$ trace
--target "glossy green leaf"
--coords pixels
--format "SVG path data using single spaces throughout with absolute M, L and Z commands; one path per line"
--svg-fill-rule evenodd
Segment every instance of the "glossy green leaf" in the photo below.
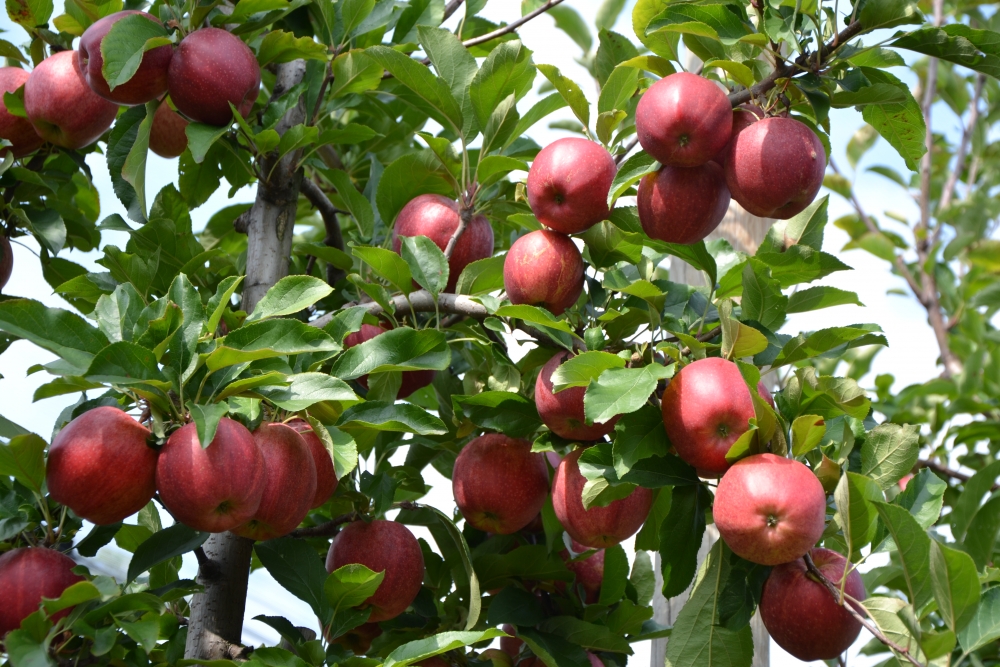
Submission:
M 938 609 L 945 622 L 952 631 L 958 633 L 971 621 L 977 610 L 980 600 L 980 585 L 975 564 L 968 554 L 944 545 L 932 540 L 930 552 L 930 571 L 931 587 L 938 604 Z
M 876 427 L 870 432 L 861 449 L 862 474 L 871 478 L 884 489 L 889 488 L 910 471 L 916 463 L 919 452 L 919 427 L 915 425 L 904 425 L 885 423 Z
M 302 275 L 295 275 L 282 278 L 267 291 L 247 318 L 246 322 L 253 322 L 273 317 L 280 317 L 296 313 L 314 304 L 332 293 L 333 289 L 326 282 L 314 277 Z
M 604 371 L 597 379 L 589 385 L 584 398 L 585 415 L 589 421 L 603 423 L 617 415 L 634 412 L 646 403 L 659 381 L 672 377 L 675 371 L 674 366 L 664 366 L 657 364 L 652 364 L 639 368 L 614 368 Z

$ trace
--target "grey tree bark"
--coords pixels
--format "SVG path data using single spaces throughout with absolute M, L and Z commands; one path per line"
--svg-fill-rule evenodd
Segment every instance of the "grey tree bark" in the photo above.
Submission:
M 725 239 L 738 251 L 753 254 L 774 221 L 753 216 L 741 208 L 736 202 L 732 201 L 726 216 L 717 229 L 710 234 L 707 240 Z M 656 585 L 653 604 L 655 622 L 672 627 L 691 590 L 667 600 L 661 595 L 662 579 L 660 575 L 660 557 L 657 553 L 655 561 Z M 769 667 L 769 636 L 760 619 L 759 614 L 755 614 L 751 622 L 754 646 L 754 656 L 752 667 Z M 706 275 L 683 261 L 671 258 L 670 274 L 672 281 L 696 286 L 707 285 Z M 653 640 L 650 667 L 664 667 L 667 639 Z M 703 563 L 711 547 L 720 538 L 714 526 L 709 526 L 698 555 L 698 562 Z M 765 374 L 764 381 L 769 381 Z
M 200 563 L 198 579 L 205 591 L 192 599 L 185 653 L 185 658 L 208 660 L 233 658 L 240 650 L 253 541 L 228 533 L 214 534 L 204 545 L 205 558 Z M 246 276 L 243 287 L 242 308 L 250 313 L 270 287 L 287 274 L 302 173 L 298 166 L 302 151 L 293 151 L 278 161 L 273 155 L 260 160 L 261 173 L 266 177 L 258 185 L 256 197 L 247 222 L 248 242 Z M 278 65 L 272 101 L 303 80 L 305 61 L 299 60 Z M 301 98 L 298 104 L 290 109 L 276 127 L 279 134 L 307 119 L 304 102 Z

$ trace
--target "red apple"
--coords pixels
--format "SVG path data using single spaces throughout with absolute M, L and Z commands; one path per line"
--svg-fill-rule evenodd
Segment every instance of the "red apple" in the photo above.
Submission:
M 684 367 L 668 384 L 661 400 L 661 405 L 665 427 L 670 440 L 680 457 L 698 470 L 702 477 L 716 477 L 729 470 L 730 464 L 726 460 L 726 455 L 733 444 L 749 427 L 749 420 L 756 415 L 750 393 L 736 363 L 717 357 L 710 357 L 695 361 Z M 769 399 L 771 394 L 762 385 L 758 385 L 758 391 L 762 398 Z
M 257 99 L 261 82 L 260 68 L 252 51 L 239 37 L 219 28 L 202 28 L 188 34 L 180 43 L 171 61 L 168 71 L 168 88 L 170 97 L 177 109 L 191 120 L 217 126 L 226 126 L 234 120 L 229 104 L 233 104 L 243 117 L 248 115 Z
M 907 486 L 909 482 L 914 476 L 913 474 L 908 474 L 898 480 L 897 484 L 900 491 L 905 491 Z
M 170 107 L 166 100 L 163 100 L 155 112 L 150 132 L 149 145 L 150 150 L 162 157 L 170 159 L 180 156 L 187 147 L 188 143 L 186 132 L 188 121 Z
M 751 104 L 743 104 L 733 109 L 733 116 L 731 134 L 729 143 L 711 159 L 720 165 L 724 166 L 729 148 L 736 136 L 744 129 L 765 117 L 765 112 L 759 106 Z
M 552 375 L 570 353 L 560 351 L 542 367 L 535 385 L 535 400 L 538 412 L 543 422 L 549 429 L 560 437 L 572 440 L 591 441 L 600 440 L 613 431 L 618 420 L 617 416 L 606 422 L 587 425 L 584 413 L 584 395 L 587 387 L 572 387 L 553 394 Z
M 543 306 L 557 316 L 576 303 L 583 291 L 584 277 L 584 268 L 582 256 L 573 241 L 568 236 L 547 230 L 538 230 L 529 233 L 515 241 L 508 252 L 504 262 L 504 284 L 508 297 L 513 304 L 525 304 Z
M 27 119 L 10 113 L 3 102 L 3 94 L 8 92 L 13 93 L 25 84 L 30 75 L 23 69 L 16 67 L 1 67 L 0 72 L 0 139 L 5 139 L 11 143 L 11 149 L 15 157 L 22 157 L 31 153 L 38 149 L 44 142 Z
M 88 411 L 74 419 L 57 434 L 49 449 L 46 478 L 51 498 L 73 510 L 78 516 L 100 525 L 116 523 L 138 512 L 151 500 L 156 491 L 157 452 L 146 444 L 151 432 L 119 408 L 102 406 Z
M 616 545 L 637 532 L 646 519 L 653 502 L 653 492 L 646 488 L 638 487 L 627 497 L 614 501 L 605 507 L 593 506 L 585 510 L 582 503 L 582 494 L 586 479 L 580 472 L 578 461 L 584 450 L 577 449 L 564 457 L 556 473 L 553 485 L 552 497 L 555 514 L 570 537 L 585 547 L 594 548 L 604 548 Z
M 424 578 L 424 564 L 420 545 L 408 528 L 399 522 L 383 520 L 375 520 L 370 522 L 358 521 L 349 524 L 334 538 L 326 560 L 326 568 L 329 573 L 351 563 L 361 564 L 376 572 L 384 571 L 385 575 L 378 589 L 364 604 L 372 609 L 369 622 L 380 622 L 395 618 L 407 609 L 419 593 Z
M 451 667 L 451 664 L 439 656 L 434 656 L 415 663 L 418 667 Z
M 173 47 L 169 45 L 160 46 L 144 53 L 140 64 L 131 79 L 111 90 L 102 70 L 104 61 L 101 46 L 104 39 L 115 23 L 128 15 L 141 15 L 148 20 L 160 24 L 160 20 L 153 15 L 136 10 L 125 10 L 103 17 L 91 25 L 82 35 L 78 49 L 79 66 L 92 90 L 102 97 L 117 104 L 126 105 L 144 104 L 164 94 L 167 88 L 167 72 L 173 53 Z
M 704 239 L 718 226 L 727 213 L 730 199 L 723 168 L 711 161 L 696 167 L 682 167 L 662 166 L 659 171 L 648 174 L 641 179 L 638 189 L 637 203 L 640 222 L 646 234 L 651 238 L 671 243 L 692 244 Z
M 250 520 L 258 510 L 265 487 L 266 473 L 264 457 L 252 434 L 240 423 L 228 418 L 221 418 L 215 437 L 207 448 L 202 448 L 197 436 L 195 423 L 189 423 L 173 433 L 162 449 L 157 463 L 156 482 L 161 501 L 176 519 L 194 529 L 207 532 L 225 532 Z
M 402 243 L 402 237 L 427 236 L 443 251 L 460 224 L 459 209 L 455 201 L 443 196 L 434 194 L 423 194 L 408 202 L 398 214 L 393 230 L 392 238 L 393 250 L 399 254 Z M 485 216 L 475 214 L 456 243 L 449 262 L 449 279 L 444 291 L 453 294 L 459 277 L 464 269 L 472 262 L 490 257 L 494 249 L 494 236 L 492 227 Z
M 804 559 L 797 560 L 774 567 L 764 585 L 760 605 L 760 613 L 764 624 L 774 641 L 790 654 L 802 661 L 834 660 L 854 643 L 860 633 L 861 625 L 837 600 L 826 587 L 808 575 Z M 839 586 L 848 564 L 843 555 L 824 548 L 813 548 L 810 554 L 816 566 L 825 577 Z M 847 576 L 844 588 L 846 594 L 858 601 L 865 600 L 866 593 L 863 581 L 857 570 L 852 570 Z M 858 604 L 854 608 L 863 614 Z
M 501 630 L 511 636 L 500 638 L 500 649 L 512 658 L 517 658 L 524 644 L 522 640 L 516 638 L 517 631 L 512 625 L 508 624 L 501 625 Z
M 382 634 L 382 630 L 378 624 L 369 622 L 352 629 L 336 638 L 330 640 L 330 644 L 337 644 L 346 649 L 350 650 L 356 655 L 363 655 L 370 650 L 373 640 Z
M 43 598 L 59 598 L 66 588 L 84 579 L 71 571 L 77 565 L 70 557 L 52 549 L 39 547 L 13 549 L 0 557 L 0 601 L 0 640 L 9 632 L 19 628 L 23 620 L 38 609 Z M 70 614 L 71 609 L 65 609 L 52 616 L 53 621 Z
M 253 433 L 253 437 L 263 455 L 266 471 L 264 489 L 258 509 L 250 520 L 231 530 L 235 534 L 259 541 L 267 540 L 286 535 L 295 529 L 303 520 L 311 507 L 316 494 L 316 468 L 309 446 L 294 428 L 280 423 L 260 424 Z
M 753 123 L 741 131 L 732 141 L 727 152 L 725 171 L 728 186 L 733 198 L 750 213 L 758 217 L 788 219 L 805 209 L 814 199 L 822 184 L 826 165 L 826 157 L 824 147 L 814 132 L 804 124 L 791 118 L 771 117 Z
M 405 371 L 401 373 L 401 385 L 396 397 L 402 399 L 406 398 L 416 391 L 432 383 L 436 372 L 432 370 L 419 370 L 417 371 Z M 363 324 L 360 330 L 345 337 L 344 342 L 345 350 L 365 342 L 389 330 L 382 326 Z M 358 383 L 368 389 L 368 375 L 357 378 Z
M 5 233 L 0 232 L 0 290 L 4 289 L 12 274 L 14 258 L 10 240 Z
M 455 461 L 452 478 L 454 498 L 458 507 L 469 524 L 482 531 L 507 535 L 519 531 L 533 521 L 545 503 L 549 488 L 548 471 L 543 454 L 531 452 L 531 442 L 498 434 L 487 434 L 474 439 L 463 448 Z
M 722 538 L 734 553 L 747 560 L 764 565 L 777 565 L 801 558 L 821 537 L 825 527 L 826 495 L 819 480 L 808 467 L 798 461 L 766 453 L 751 456 L 736 462 L 723 476 L 716 490 L 713 512 L 714 520 Z
M 78 149 L 88 146 L 98 140 L 110 127 L 117 115 L 118 106 L 95 93 L 85 81 L 75 51 L 61 51 L 42 61 L 32 72 L 25 84 L 24 99 L 25 110 L 29 120 L 39 136 L 52 143 L 65 148 Z
M 637 106 L 635 120 L 637 137 L 642 148 L 651 156 L 664 165 L 679 167 L 691 167 L 703 165 L 727 145 L 732 129 L 732 107 L 726 95 L 718 85 L 700 76 L 685 71 L 665 77 L 651 86 L 642 96 Z
M 571 234 L 585 231 L 608 216 L 610 211 L 607 201 L 608 194 L 617 171 L 617 166 L 608 151 L 601 144 L 581 138 L 562 138 L 550 144 L 539 152 L 532 163 L 527 179 L 527 196 L 532 212 L 541 223 L 557 232 Z
M 585 601 L 589 604 L 597 603 L 599 597 L 603 578 L 605 553 L 602 548 L 587 558 L 580 561 L 570 562 L 572 556 L 569 551 L 564 549 L 560 552 L 560 556 L 566 563 L 567 568 L 576 575 L 575 584 L 583 587 L 585 594 Z M 571 539 L 572 550 L 578 555 L 591 549 Z
M 310 508 L 316 508 L 322 506 L 333 494 L 337 487 L 338 483 L 331 455 L 318 436 L 314 432 L 310 423 L 302 419 L 294 419 L 287 424 L 298 432 L 309 448 L 315 465 L 317 476 L 317 483 L 316 492 Z

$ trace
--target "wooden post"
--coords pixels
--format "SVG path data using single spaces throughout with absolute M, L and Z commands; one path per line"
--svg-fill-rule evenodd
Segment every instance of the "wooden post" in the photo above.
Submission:
M 755 217 L 744 210 L 733 200 L 728 212 L 722 223 L 706 240 L 725 239 L 738 251 L 753 254 L 773 224 L 773 220 Z M 691 589 L 671 599 L 665 599 L 662 594 L 662 579 L 660 573 L 660 557 L 657 553 L 655 560 L 656 584 L 653 603 L 655 621 L 660 624 L 672 626 Z M 751 622 L 754 646 L 754 656 L 752 667 L 769 667 L 769 636 L 760 619 L 759 614 L 755 614 Z M 679 259 L 672 258 L 670 268 L 671 281 L 697 286 L 707 285 L 705 274 Z M 653 640 L 650 667 L 664 667 L 666 647 L 668 638 Z M 701 564 L 707 556 L 711 547 L 720 537 L 713 524 L 707 528 L 698 556 L 698 560 Z

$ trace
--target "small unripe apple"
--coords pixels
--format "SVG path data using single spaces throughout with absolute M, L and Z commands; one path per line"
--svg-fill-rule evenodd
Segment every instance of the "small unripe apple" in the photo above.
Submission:
M 248 429 L 236 421 L 225 417 L 220 420 L 214 440 L 204 449 L 198 439 L 196 425 L 192 422 L 175 431 L 161 450 L 157 465 L 156 479 L 159 496 L 164 505 L 177 520 L 196 530 L 208 532 L 225 532 L 250 520 L 258 510 L 264 490 L 267 473 L 262 452 Z
M 56 145 L 71 149 L 83 148 L 97 141 L 112 124 L 116 118 L 118 106 L 95 93 L 85 81 L 75 51 L 61 51 L 50 56 L 34 68 L 25 84 L 24 99 L 25 110 L 29 120 L 39 136 Z
M 513 304 L 524 304 L 542 306 L 557 316 L 576 303 L 583 291 L 584 277 L 584 266 L 581 253 L 568 236 L 548 230 L 535 230 L 517 239 L 508 252 L 504 262 L 504 284 L 508 297 Z
M 502 434 L 487 434 L 474 439 L 463 448 L 456 459 L 452 476 L 454 498 L 458 507 L 469 524 L 482 531 L 507 535 L 518 531 L 532 522 L 544 505 L 549 489 L 548 469 L 543 454 L 531 452 L 531 443 L 527 440 L 511 438 Z
M 364 606 L 372 609 L 369 622 L 375 623 L 392 619 L 401 614 L 407 609 L 419 593 L 424 577 L 424 565 L 422 551 L 417 540 L 406 526 L 395 521 L 375 520 L 370 522 L 358 521 L 349 524 L 334 538 L 326 560 L 326 568 L 329 573 L 351 563 L 361 564 L 375 572 L 385 571 L 384 578 L 375 593 L 365 601 Z
M 22 157 L 35 151 L 45 142 L 37 133 L 28 119 L 11 114 L 7 109 L 3 100 L 3 94 L 8 92 L 13 93 L 26 83 L 30 75 L 27 71 L 17 67 L 1 67 L 0 72 L 0 139 L 5 139 L 11 143 L 11 147 L 14 157 Z
M 396 397 L 402 399 L 406 398 L 416 391 L 432 383 L 436 372 L 432 370 L 418 370 L 416 371 L 402 371 L 401 376 L 401 384 Z M 344 338 L 344 348 L 348 349 L 365 342 L 390 330 L 381 326 L 363 324 L 359 331 L 350 334 Z M 368 389 L 368 374 L 357 378 L 358 383 Z
M 460 220 L 458 203 L 444 196 L 433 194 L 424 194 L 418 196 L 406 204 L 397 216 L 392 235 L 392 248 L 399 254 L 402 244 L 402 237 L 427 236 L 443 251 L 459 226 Z M 453 294 L 459 277 L 464 269 L 472 262 L 490 257 L 494 249 L 494 236 L 492 226 L 484 215 L 474 215 L 456 243 L 449 261 L 449 279 L 444 291 Z
M 561 437 L 572 440 L 592 441 L 601 439 L 613 431 L 618 420 L 617 416 L 603 423 L 587 424 L 584 411 L 584 397 L 587 387 L 572 387 L 553 394 L 552 375 L 568 356 L 569 352 L 560 352 L 555 355 L 542 367 L 535 385 L 535 401 L 540 418 L 549 429 Z
M 577 449 L 564 457 L 557 470 L 553 484 L 552 499 L 556 516 L 572 539 L 586 547 L 603 549 L 618 544 L 637 532 L 646 519 L 653 502 L 652 490 L 638 486 L 626 497 L 612 502 L 606 507 L 591 506 L 588 510 L 583 508 L 582 493 L 587 479 L 580 473 L 578 461 L 584 450 Z
M 803 559 L 797 559 L 791 562 L 779 565 L 772 570 L 763 588 L 760 604 L 761 619 L 774 641 L 786 651 L 801 661 L 834 660 L 854 643 L 860 633 L 861 625 L 837 600 L 823 584 L 811 578 Z M 842 554 L 823 548 L 814 548 L 809 553 L 818 570 L 839 588 L 848 564 Z M 847 576 L 843 592 L 857 601 L 865 600 L 866 592 L 862 578 L 855 568 Z M 856 604 L 847 601 L 861 614 L 866 613 Z
M 777 565 L 801 558 L 821 537 L 825 527 L 826 495 L 819 480 L 808 467 L 798 461 L 767 453 L 750 456 L 737 462 L 723 476 L 716 490 L 713 512 L 714 520 L 722 538 L 734 553 L 747 560 L 763 565 Z
M 100 406 L 82 414 L 65 426 L 56 436 L 49 449 L 46 478 L 51 498 L 73 510 L 78 516 L 99 525 L 114 524 L 138 512 L 151 500 L 156 490 L 155 476 L 157 464 L 157 452 L 146 444 L 151 432 L 122 410 L 109 406 Z
M 155 112 L 150 130 L 149 145 L 150 150 L 162 157 L 169 159 L 179 157 L 187 147 L 188 143 L 186 132 L 188 121 L 170 107 L 166 100 L 163 100 Z
M 310 508 L 321 507 L 332 496 L 338 485 L 336 474 L 331 455 L 313 429 L 310 423 L 305 420 L 296 418 L 287 424 L 298 432 L 309 448 L 314 462 L 317 474 L 317 483 L 316 492 Z
M 598 143 L 581 138 L 563 138 L 553 142 L 540 151 L 533 161 L 527 179 L 527 196 L 532 212 L 543 225 L 563 234 L 571 234 L 585 231 L 608 216 L 610 211 L 607 201 L 608 194 L 617 171 L 617 165 L 607 150 Z
M 718 85 L 694 73 L 680 72 L 665 77 L 651 86 L 642 96 L 637 106 L 635 119 L 637 138 L 645 151 L 663 165 L 686 167 L 698 166 L 706 163 L 728 143 L 732 128 L 732 107 L 726 95 Z
M 291 427 L 280 423 L 260 424 L 253 433 L 253 437 L 263 455 L 266 471 L 264 488 L 258 508 L 250 520 L 231 530 L 235 534 L 259 541 L 268 540 L 288 534 L 302 522 L 312 505 L 316 492 L 316 470 L 311 451 L 299 433 Z
M 191 120 L 217 126 L 226 126 L 234 120 L 229 103 L 232 103 L 244 118 L 249 114 L 258 96 L 261 80 L 260 68 L 252 51 L 239 37 L 219 28 L 202 28 L 188 34 L 179 44 L 168 69 L 168 88 L 170 97 L 177 109 Z
M 144 53 L 140 64 L 131 79 L 111 90 L 102 70 L 104 61 L 101 46 L 104 39 L 115 23 L 129 15 L 141 15 L 150 21 L 160 24 L 160 20 L 153 15 L 136 10 L 125 10 L 101 18 L 88 27 L 81 37 L 78 52 L 79 64 L 86 80 L 93 91 L 112 102 L 122 105 L 134 105 L 143 104 L 163 95 L 167 88 L 167 72 L 173 53 L 173 47 L 169 45 L 160 46 Z
M 69 557 L 53 549 L 41 547 L 29 547 L 11 550 L 0 557 L 0 641 L 9 632 L 18 628 L 26 617 L 38 610 L 43 597 L 52 599 L 59 598 L 66 588 L 84 579 L 71 571 L 77 564 Z M 73 610 L 69 608 L 52 615 L 51 620 L 55 621 L 69 614 Z
M 720 224 L 729 208 L 730 194 L 726 184 L 723 169 L 714 162 L 710 161 L 697 167 L 681 167 L 663 166 L 656 172 L 648 174 L 641 179 L 638 189 L 637 204 L 639 219 L 645 233 L 651 238 L 671 243 L 692 244 L 704 239 Z
M 745 210 L 758 217 L 788 219 L 805 209 L 814 199 L 822 184 L 826 166 L 826 154 L 821 141 L 809 127 L 792 118 L 770 117 L 751 124 L 737 134 L 728 147 L 725 169 L 727 183 L 732 196 Z
M 10 240 L 4 233 L 0 232 L 0 290 L 4 289 L 12 274 L 14 258 Z

